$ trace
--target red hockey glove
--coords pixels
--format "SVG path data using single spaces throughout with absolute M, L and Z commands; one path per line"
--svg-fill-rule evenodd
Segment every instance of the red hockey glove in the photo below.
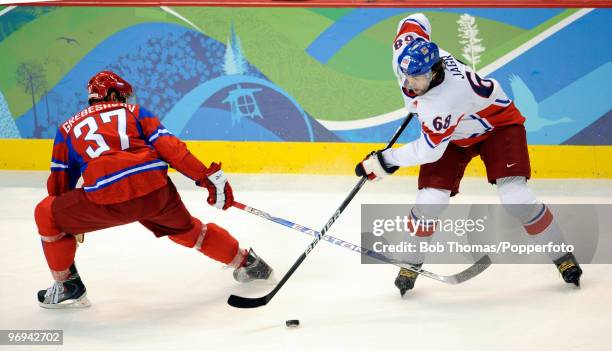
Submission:
M 221 169 L 221 165 L 213 162 L 205 172 L 203 179 L 199 185 L 206 187 L 209 193 L 207 200 L 208 204 L 217 208 L 225 210 L 233 204 L 234 199 L 232 189 L 224 173 Z

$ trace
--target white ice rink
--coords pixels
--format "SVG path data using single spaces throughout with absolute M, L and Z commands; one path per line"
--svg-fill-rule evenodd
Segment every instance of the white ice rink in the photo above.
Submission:
M 581 290 L 564 284 L 553 265 L 499 265 L 491 267 L 481 275 L 461 285 L 449 286 L 421 277 L 414 290 L 402 300 L 393 284 L 398 269 L 392 265 L 360 265 L 360 255 L 322 241 L 268 306 L 252 310 L 236 310 L 225 303 L 230 293 L 260 297 L 272 288 L 266 284 L 240 285 L 233 280 L 230 270 L 194 251 L 177 245 L 165 238 L 157 239 L 137 224 L 88 234 L 77 253 L 77 264 L 93 307 L 81 310 L 47 310 L 39 308 L 34 293 L 52 284 L 33 219 L 33 208 L 45 195 L 46 172 L 0 172 L 0 329 L 64 329 L 64 346 L 0 346 L 0 349 L 29 350 L 220 350 L 225 351 L 248 350 L 544 350 L 612 350 L 612 265 L 585 265 Z M 319 230 L 358 180 L 354 177 L 231 174 L 230 178 L 238 201 Z M 184 201 L 195 216 L 225 226 L 245 247 L 250 245 L 275 268 L 277 277 L 282 276 L 311 240 L 308 236 L 238 210 L 218 211 L 205 204 L 205 190 L 197 188 L 180 175 L 173 174 Z M 360 243 L 360 203 L 410 203 L 415 199 L 415 178 L 395 177 L 376 184 L 367 184 L 332 228 L 330 234 L 355 243 Z M 530 183 L 541 200 L 551 203 L 612 203 L 612 180 L 535 180 Z M 495 189 L 483 179 L 465 179 L 457 203 L 498 203 Z M 428 270 L 453 274 L 465 266 L 425 266 Z M 286 319 L 300 319 L 301 327 L 287 330 Z

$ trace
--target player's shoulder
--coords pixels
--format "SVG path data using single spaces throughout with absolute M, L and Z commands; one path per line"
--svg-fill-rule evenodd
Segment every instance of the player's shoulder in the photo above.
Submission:
M 465 75 L 461 76 L 445 70 L 443 81 L 430 89 L 427 93 L 422 96 L 424 102 L 427 102 L 426 106 L 445 108 L 459 104 L 466 99 L 469 94 L 469 90 L 466 88 Z
M 445 74 L 449 78 L 449 82 L 453 81 L 465 82 L 466 78 L 466 73 L 468 69 L 466 65 L 455 57 L 450 53 L 440 49 L 440 59 L 443 61 Z
M 153 118 L 157 117 L 155 114 L 148 109 L 140 105 L 136 105 L 137 107 L 137 115 L 139 119 L 148 118 Z
M 440 47 L 439 48 L 439 55 L 441 58 L 444 57 L 454 57 L 451 53 Z

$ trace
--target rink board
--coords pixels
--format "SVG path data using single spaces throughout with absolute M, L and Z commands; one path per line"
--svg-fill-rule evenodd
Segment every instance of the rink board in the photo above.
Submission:
M 224 169 L 229 172 L 240 173 L 294 173 L 340 175 L 347 175 L 352 173 L 356 162 L 363 158 L 369 151 L 381 148 L 384 144 L 358 143 L 260 142 L 189 141 L 187 141 L 187 145 L 193 153 L 205 163 L 222 161 Z M 612 178 L 612 146 L 565 146 L 529 145 L 533 178 Z M 0 149 L 4 151 L 0 157 L 0 169 L 11 170 L 45 170 L 49 168 L 53 140 L 42 139 L 0 139 Z M 475 158 L 466 171 L 466 176 L 481 176 L 485 174 L 484 166 L 479 158 Z M 398 175 L 416 175 L 418 167 L 410 167 L 399 170 Z

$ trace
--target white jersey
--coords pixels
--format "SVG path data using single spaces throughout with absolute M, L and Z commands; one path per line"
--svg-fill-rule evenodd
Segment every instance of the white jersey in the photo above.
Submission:
M 440 56 L 445 65 L 443 81 L 429 90 L 423 96 L 418 96 L 411 91 L 407 91 L 399 74 L 398 79 L 406 107 L 409 113 L 414 113 L 418 119 L 422 128 L 420 138 L 399 148 L 386 150 L 383 154 L 387 164 L 398 166 L 411 166 L 434 162 L 441 157 L 449 143 L 466 147 L 486 139 L 495 128 L 516 124 L 522 124 L 525 119 L 504 92 L 498 82 L 493 79 L 483 79 L 469 68 L 457 60 L 448 52 L 440 49 Z M 394 43 L 393 68 L 397 74 L 397 56 L 411 40 L 415 33 L 404 33 L 400 30 Z

